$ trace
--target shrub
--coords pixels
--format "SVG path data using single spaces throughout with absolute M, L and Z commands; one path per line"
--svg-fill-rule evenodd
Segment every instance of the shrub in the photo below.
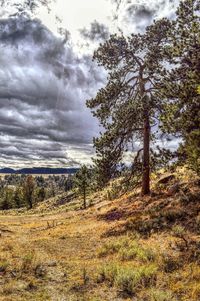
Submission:
M 181 205 L 185 206 L 187 205 L 191 202 L 193 202 L 193 196 L 192 194 L 187 192 L 188 193 L 182 193 L 179 198 L 179 201 Z
M 170 273 L 178 269 L 179 268 L 180 268 L 181 263 L 177 258 L 167 254 L 164 254 L 162 257 L 162 267 L 164 271 L 164 272 L 169 273 Z
M 102 267 L 100 270 L 97 278 L 97 282 L 102 282 L 106 281 L 111 285 L 113 285 L 117 274 L 119 273 L 119 268 L 118 266 L 114 264 L 110 264 L 110 265 Z
M 113 254 L 118 252 L 121 246 L 120 242 L 109 242 L 111 243 L 106 243 L 98 252 L 98 257 L 103 257 L 108 255 Z
M 133 240 L 129 238 L 124 238 L 114 242 L 111 242 L 107 243 L 99 250 L 98 255 L 99 257 L 103 257 L 108 255 L 117 254 L 118 254 L 119 258 L 120 259 L 124 261 L 125 260 L 131 260 L 136 258 L 141 261 L 144 262 L 153 261 L 155 257 L 155 256 L 154 252 L 150 249 L 141 247 L 138 242 Z
M 139 260 L 143 262 L 153 261 L 155 257 L 155 255 L 151 249 L 146 249 L 142 247 L 136 242 L 131 242 L 131 243 L 126 249 L 125 247 L 120 249 L 119 254 L 120 259 L 123 260 L 129 260 L 137 258 Z
M 183 237 L 185 234 L 185 230 L 182 226 L 178 225 L 177 225 L 173 227 L 172 230 L 172 234 L 176 237 Z
M 177 299 L 173 296 L 172 292 L 168 291 L 164 290 L 166 291 L 156 289 L 152 289 L 150 292 L 150 301 L 176 301 Z
M 182 246 L 181 246 L 181 250 L 182 248 L 183 247 L 183 249 L 186 248 L 188 248 L 188 239 L 186 237 L 186 232 L 184 228 L 181 226 L 177 225 L 173 227 L 172 230 L 172 234 L 176 237 L 182 239 L 183 243 L 184 241 L 184 246 Z
M 151 285 L 155 284 L 156 278 L 157 268 L 156 266 L 151 264 L 151 265 L 139 267 L 132 268 L 130 267 L 121 267 L 115 264 L 113 264 L 102 268 L 102 270 L 100 271 L 98 280 L 102 282 L 107 281 L 112 287 L 113 285 L 123 292 L 131 295 L 135 293 L 141 286 L 144 287 L 148 287 Z
M 0 273 L 4 273 L 2 274 L 6 273 L 7 269 L 9 265 L 7 261 L 3 259 L 1 260 L 0 261 Z
M 167 222 L 169 222 L 173 223 L 180 219 L 184 217 L 186 213 L 183 211 L 179 209 L 180 210 L 175 209 L 177 210 L 173 209 L 170 209 L 168 210 L 164 212 L 163 212 L 162 216 L 166 219 Z
M 3 286 L 3 294 L 8 296 L 9 295 L 14 294 L 12 293 L 16 293 L 17 289 L 17 282 L 14 280 L 12 280 L 8 282 Z M 8 299 L 4 299 L 2 300 L 6 300 Z M 11 300 L 10 298 L 9 300 Z
M 131 268 L 121 268 L 118 273 L 116 277 L 115 282 L 116 287 L 117 287 L 124 292 L 131 295 L 135 293 L 141 286 L 144 287 L 148 287 L 154 284 L 156 279 L 156 275 L 157 269 L 154 265 L 148 265 L 150 266 L 146 266 L 133 269 Z
M 131 231 L 135 231 L 139 233 L 141 235 L 146 238 L 150 237 L 151 233 L 153 232 L 157 232 L 164 227 L 164 226 L 160 218 L 155 217 L 157 218 L 152 218 L 147 220 L 135 219 L 133 218 L 129 219 L 127 223 L 126 224 L 126 230 Z
M 32 269 L 33 264 L 35 256 L 35 254 L 31 252 L 27 254 L 22 258 L 22 271 L 27 272 L 31 269 Z

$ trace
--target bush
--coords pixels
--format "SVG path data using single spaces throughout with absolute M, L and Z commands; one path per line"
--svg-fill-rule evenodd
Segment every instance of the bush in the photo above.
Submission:
M 118 241 L 116 242 L 110 242 L 105 244 L 98 252 L 98 257 L 102 257 L 112 254 L 117 253 L 120 249 L 123 244 L 123 241 Z
M 173 296 L 172 292 L 168 291 L 165 291 L 156 289 L 152 289 L 150 292 L 150 301 L 176 301 L 177 299 Z
M 199 193 L 195 193 L 187 192 L 186 194 L 182 194 L 180 197 L 180 203 L 185 206 L 191 203 L 195 203 L 199 201 L 200 195 Z
M 6 273 L 7 269 L 9 265 L 7 261 L 5 260 L 0 260 L 0 273 L 4 273 L 2 274 Z
M 164 271 L 164 272 L 169 273 L 171 273 L 176 270 L 180 268 L 181 263 L 177 258 L 167 254 L 165 254 L 164 256 L 163 254 L 162 261 L 162 267 Z
M 21 268 L 23 272 L 27 272 L 31 269 L 32 269 L 34 263 L 35 255 L 35 254 L 31 252 L 27 254 L 22 258 L 22 266 Z
M 119 183 L 117 183 L 113 182 L 107 191 L 107 198 L 110 202 L 111 201 L 115 199 L 120 196 L 122 188 L 121 184 Z
M 151 233 L 153 232 L 157 232 L 164 227 L 164 226 L 160 218 L 153 218 L 146 220 L 145 220 L 130 218 L 126 224 L 126 230 L 129 231 L 137 232 L 141 235 L 146 238 L 150 237 Z
M 184 236 L 186 234 L 185 230 L 182 226 L 178 225 L 174 226 L 172 229 L 172 233 L 175 237 L 179 237 L 179 238 Z
M 114 286 L 123 292 L 132 295 L 142 286 L 143 287 L 148 287 L 154 284 L 155 284 L 157 271 L 157 267 L 156 266 L 151 264 L 151 265 L 139 267 L 132 268 L 130 267 L 121 267 L 117 265 L 113 264 L 102 268 L 102 270 L 100 271 L 98 280 L 102 282 L 104 281 L 108 282 L 111 286 Z
M 137 258 L 139 260 L 143 262 L 154 261 L 155 257 L 155 255 L 151 249 L 146 249 L 142 247 L 137 243 L 136 242 L 132 242 L 127 248 L 121 248 L 119 252 L 119 256 L 121 260 L 129 260 Z
M 119 268 L 118 266 L 114 264 L 110 264 L 110 265 L 102 267 L 99 272 L 97 279 L 97 282 L 102 282 L 107 281 L 111 286 L 115 284 L 114 283 L 116 276 L 119 272 Z
M 98 254 L 99 257 L 104 257 L 108 255 L 118 254 L 120 260 L 131 260 L 136 258 L 141 261 L 144 262 L 154 261 L 155 257 L 154 253 L 151 249 L 147 248 L 143 248 L 138 242 L 133 240 L 129 238 L 122 238 L 124 239 L 119 239 L 118 241 L 106 243 L 99 251 Z
M 157 268 L 153 265 L 149 265 L 149 266 L 140 267 L 135 269 L 127 268 L 123 269 L 125 268 L 120 269 L 120 273 L 118 273 L 116 278 L 115 281 L 116 287 L 123 291 L 124 292 L 131 295 L 135 293 L 141 286 L 144 287 L 148 287 L 154 284 L 155 284 Z

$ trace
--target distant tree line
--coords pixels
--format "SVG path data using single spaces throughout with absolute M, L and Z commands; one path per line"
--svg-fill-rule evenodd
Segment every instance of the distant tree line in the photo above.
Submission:
M 41 176 L 23 175 L 12 174 L 10 175 L 1 176 L 0 181 L 0 210 L 5 210 L 17 208 L 26 207 L 30 209 L 35 205 L 45 200 L 68 191 L 72 189 L 73 183 L 72 178 L 74 177 L 71 175 L 66 176 L 64 175 L 50 175 L 45 177 Z

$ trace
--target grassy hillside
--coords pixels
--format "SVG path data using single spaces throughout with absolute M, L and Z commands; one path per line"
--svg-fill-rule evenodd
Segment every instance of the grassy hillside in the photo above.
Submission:
M 142 198 L 135 190 L 118 197 L 113 192 L 113 187 L 104 191 L 89 196 L 89 208 L 85 210 L 80 209 L 80 199 L 74 199 L 69 202 L 65 196 L 52 199 L 29 211 L 0 212 L 0 301 L 44 301 L 48 300 L 57 301 L 112 301 L 132 300 L 145 301 L 200 301 L 200 193 L 199 180 L 192 175 L 179 172 L 169 179 L 154 180 L 153 195 Z

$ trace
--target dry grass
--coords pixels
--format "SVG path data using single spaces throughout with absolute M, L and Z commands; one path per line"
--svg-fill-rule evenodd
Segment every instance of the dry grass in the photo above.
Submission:
M 72 204 L 42 214 L 38 208 L 29 215 L 24 214 L 4 215 L 0 216 L 0 229 L 2 229 L 0 239 L 0 301 L 44 301 L 48 300 L 57 301 L 121 301 L 125 300 L 152 301 L 200 301 L 200 252 L 198 253 L 200 247 L 199 218 L 198 214 L 199 202 L 193 197 L 189 202 L 181 200 L 181 195 L 169 196 L 164 192 L 151 197 L 141 198 L 132 192 L 112 201 L 107 199 L 103 192 L 99 198 L 97 193 L 90 197 L 94 205 L 86 210 L 79 210 L 78 199 Z M 199 189 L 187 183 L 188 193 L 199 194 Z M 185 245 L 184 239 L 188 240 L 188 245 Z M 137 228 L 140 222 L 141 228 Z

